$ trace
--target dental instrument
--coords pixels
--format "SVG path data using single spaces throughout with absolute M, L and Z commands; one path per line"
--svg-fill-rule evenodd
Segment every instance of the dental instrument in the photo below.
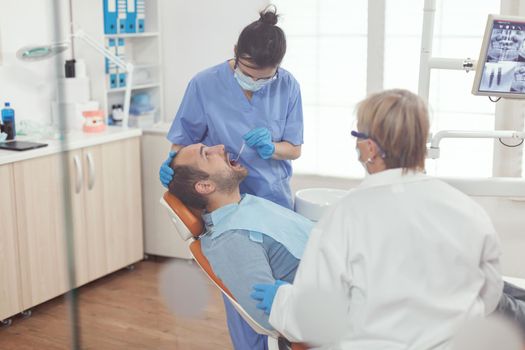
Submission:
M 234 161 L 237 162 L 241 155 L 246 145 L 246 144 L 244 141 L 241 147 L 237 156 Z

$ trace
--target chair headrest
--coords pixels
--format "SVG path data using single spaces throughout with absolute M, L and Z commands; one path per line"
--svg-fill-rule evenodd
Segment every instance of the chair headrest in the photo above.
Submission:
M 172 222 L 183 239 L 184 240 L 199 236 L 204 231 L 203 219 L 190 209 L 177 197 L 167 191 L 164 194 L 160 201 L 162 205 L 166 207 L 170 216 Z

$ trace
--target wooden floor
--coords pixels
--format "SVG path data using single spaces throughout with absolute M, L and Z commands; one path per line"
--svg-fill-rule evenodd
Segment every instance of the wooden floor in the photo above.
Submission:
M 201 319 L 190 319 L 178 318 L 167 311 L 158 292 L 158 273 L 167 260 L 148 260 L 136 264 L 134 271 L 122 270 L 91 283 L 79 289 L 80 340 L 82 349 L 104 350 L 123 349 L 178 349 L 183 350 L 232 349 L 225 321 L 224 307 L 219 291 L 209 283 L 213 301 L 207 307 Z M 70 324 L 68 313 L 68 304 L 65 297 L 59 297 L 35 308 L 30 318 L 14 317 L 12 326 L 0 328 L 0 349 L 5 350 L 46 349 L 44 350 L 71 349 Z

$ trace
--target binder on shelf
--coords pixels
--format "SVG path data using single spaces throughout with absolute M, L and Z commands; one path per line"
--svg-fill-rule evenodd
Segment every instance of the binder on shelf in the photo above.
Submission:
M 117 73 L 110 73 L 109 76 L 109 83 L 110 89 L 114 89 L 118 88 L 117 75 Z
M 117 1 L 118 21 L 118 33 L 126 33 L 127 25 L 127 1 L 125 0 L 114 0 Z
M 103 0 L 104 16 L 104 34 L 117 34 L 117 5 L 116 0 Z
M 119 87 L 126 87 L 127 81 L 127 74 L 125 73 L 119 73 L 118 77 L 118 81 Z
M 136 7 L 137 25 L 136 23 L 137 32 L 144 32 L 145 30 L 145 1 L 143 0 L 136 0 Z
M 118 57 L 125 61 L 126 60 L 125 53 L 126 55 L 125 44 L 125 39 L 121 38 L 118 38 L 117 45 L 116 49 Z M 118 75 L 118 87 L 124 87 L 126 86 L 127 74 L 126 72 L 120 72 L 119 70 Z
M 127 0 L 127 4 L 126 21 L 127 25 L 126 30 L 127 33 L 134 33 L 137 31 L 136 28 L 137 14 L 136 9 L 136 5 L 135 0 Z
M 118 68 L 115 63 L 111 61 L 106 58 L 106 71 L 108 78 L 108 84 L 110 89 L 114 89 L 118 87 Z M 108 40 L 108 45 L 109 49 L 113 54 L 117 55 L 117 44 L 116 39 L 110 38 Z

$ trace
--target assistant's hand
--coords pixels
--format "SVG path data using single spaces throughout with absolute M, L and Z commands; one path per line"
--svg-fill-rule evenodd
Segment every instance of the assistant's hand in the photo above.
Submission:
M 255 149 L 261 158 L 266 159 L 271 158 L 275 151 L 275 146 L 272 141 L 271 133 L 269 129 L 262 127 L 253 129 L 244 135 L 243 134 L 243 138 L 248 146 Z
M 281 280 L 276 280 L 274 285 L 266 284 L 256 284 L 252 287 L 253 291 L 250 295 L 252 299 L 259 301 L 256 307 L 260 309 L 264 310 L 265 314 L 269 315 L 270 313 L 274 298 L 278 288 L 282 285 L 288 283 Z
M 177 152 L 173 151 L 172 150 L 169 154 L 168 158 L 162 164 L 160 168 L 159 174 L 160 180 L 164 187 L 168 188 L 169 183 L 172 181 L 174 173 L 173 169 L 170 166 L 171 163 Z

